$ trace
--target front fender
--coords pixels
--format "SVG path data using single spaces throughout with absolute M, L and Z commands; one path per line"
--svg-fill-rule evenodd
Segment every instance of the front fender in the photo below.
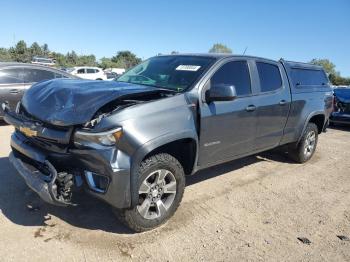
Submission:
M 158 148 L 169 143 L 177 141 L 183 139 L 193 139 L 196 143 L 196 147 L 198 151 L 198 136 L 195 130 L 184 130 L 177 133 L 168 133 L 162 136 L 153 139 L 144 144 L 136 150 L 132 157 L 130 176 L 131 198 L 131 203 L 133 207 L 137 202 L 138 198 L 138 194 L 137 190 L 138 184 L 137 170 L 139 167 L 142 161 L 149 153 Z M 198 154 L 196 154 L 196 158 L 194 162 L 194 168 L 195 168 L 197 161 Z

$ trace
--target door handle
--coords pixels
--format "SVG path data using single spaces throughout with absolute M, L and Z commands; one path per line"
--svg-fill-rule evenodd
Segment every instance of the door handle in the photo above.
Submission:
M 281 100 L 279 103 L 279 105 L 284 106 L 286 104 L 286 100 Z
M 252 112 L 256 110 L 256 106 L 252 105 L 250 105 L 246 107 L 246 111 L 248 112 Z
M 18 94 L 19 92 L 19 90 L 17 89 L 12 89 L 8 92 L 11 94 Z

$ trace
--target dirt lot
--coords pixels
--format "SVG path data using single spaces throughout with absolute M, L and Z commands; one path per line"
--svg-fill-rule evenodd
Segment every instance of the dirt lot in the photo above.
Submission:
M 115 220 L 113 214 L 107 205 L 86 195 L 79 197 L 80 206 L 72 208 L 60 208 L 47 205 L 28 189 L 9 162 L 7 157 L 10 151 L 9 140 L 12 128 L 0 125 L 0 261 L 131 261 L 240 261 L 244 260 L 285 261 L 350 261 L 350 241 L 340 240 L 337 235 L 350 237 L 350 129 L 333 129 L 320 137 L 317 153 L 309 163 L 302 165 L 292 163 L 287 158 L 276 153 L 266 153 L 236 161 L 203 171 L 189 178 L 183 202 L 174 218 L 164 226 L 154 231 L 135 235 Z M 305 244 L 297 239 L 304 237 L 309 239 L 311 244 Z

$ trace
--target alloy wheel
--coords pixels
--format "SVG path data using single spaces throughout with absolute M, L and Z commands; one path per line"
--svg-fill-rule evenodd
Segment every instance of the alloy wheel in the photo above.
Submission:
M 316 135 L 315 131 L 310 131 L 307 135 L 305 141 L 304 149 L 304 153 L 306 157 L 310 157 L 314 151 L 315 149 L 316 139 Z
M 153 172 L 146 177 L 142 182 L 139 188 L 138 195 L 139 193 L 139 204 L 137 207 L 138 212 L 143 218 L 148 219 L 152 219 L 159 218 L 165 215 L 173 203 L 176 195 L 177 185 L 175 177 L 171 171 L 164 169 L 160 169 Z

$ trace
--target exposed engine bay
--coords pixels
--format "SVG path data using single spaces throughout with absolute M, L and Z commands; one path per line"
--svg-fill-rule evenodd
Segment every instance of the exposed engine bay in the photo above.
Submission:
M 174 93 L 170 92 L 155 92 L 157 93 L 145 94 L 130 95 L 128 96 L 122 97 L 110 102 L 100 108 L 95 114 L 92 119 L 83 125 L 84 128 L 92 128 L 100 122 L 103 118 L 113 114 L 119 111 L 128 107 L 156 100 L 174 95 Z

